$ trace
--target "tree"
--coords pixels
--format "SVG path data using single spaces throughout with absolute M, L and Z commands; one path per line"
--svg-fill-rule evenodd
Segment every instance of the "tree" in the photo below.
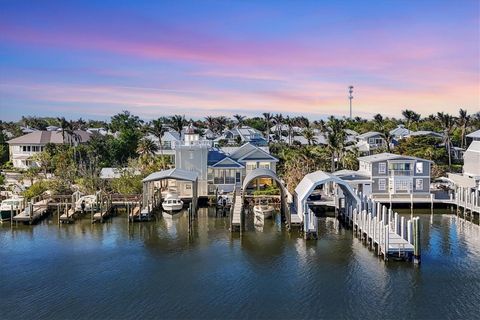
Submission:
M 272 123 L 273 117 L 270 113 L 265 112 L 265 113 L 262 114 L 264 118 L 264 120 L 266 124 L 265 128 L 266 128 L 267 143 L 268 142 L 270 142 L 270 127 Z
M 281 138 L 281 134 L 282 124 L 284 120 L 284 118 L 282 114 L 276 114 L 273 118 L 273 120 L 275 124 L 276 128 L 276 133 L 277 139 L 279 142 Z
M 317 138 L 316 138 L 314 130 L 312 128 L 308 128 L 303 129 L 302 134 L 305 139 L 306 139 L 309 146 L 317 143 Z
M 448 161 L 449 169 L 451 169 L 451 163 L 452 165 L 451 156 L 451 136 L 454 129 L 455 122 L 455 118 L 451 115 L 447 113 L 439 112 L 437 114 L 438 121 L 439 120 L 443 130 L 443 137 L 445 146 L 447 150 L 448 156 Z
M 246 117 L 238 114 L 236 114 L 232 116 L 236 119 L 237 125 L 238 127 L 242 127 L 244 123 Z
M 212 131 L 213 132 L 217 131 L 216 130 L 215 125 L 215 117 L 211 116 L 206 116 L 205 119 L 206 127 Z
M 403 116 L 406 120 L 406 127 L 409 129 L 411 129 L 411 124 L 419 121 L 421 117 L 420 114 L 417 113 L 411 110 L 405 109 L 407 110 L 403 110 L 402 113 Z
M 137 148 L 137 153 L 141 156 L 154 156 L 156 151 L 158 150 L 158 146 L 150 139 L 145 137 L 141 140 L 140 141 Z
M 215 132 L 220 133 L 222 133 L 227 126 L 228 122 L 228 119 L 224 116 L 220 116 L 216 118 L 215 119 L 215 128 L 216 128 Z
M 346 130 L 346 125 L 345 121 L 336 118 L 331 116 L 328 121 L 326 125 L 325 133 L 328 144 L 327 148 L 331 154 L 331 170 L 332 172 L 336 171 L 337 163 L 341 162 L 346 146 L 346 135 L 345 128 Z
M 175 115 L 171 117 L 170 116 L 169 122 L 173 129 L 179 133 L 180 135 L 183 130 L 184 126 L 188 125 L 187 124 L 187 120 L 186 122 L 185 116 L 179 115 Z
M 465 148 L 466 142 L 466 129 L 469 124 L 470 120 L 470 115 L 467 115 L 467 111 L 463 109 L 460 108 L 459 112 L 458 125 L 460 127 L 461 131 L 461 148 Z
M 162 120 L 163 119 L 157 119 L 151 121 L 149 128 L 150 133 L 156 137 L 159 141 L 159 147 L 161 155 L 163 156 L 163 141 L 162 143 L 163 136 L 168 130 L 168 129 L 164 124 Z
M 65 117 L 57 118 L 57 119 L 59 123 L 61 131 L 63 144 L 64 143 L 66 142 L 65 137 L 72 134 L 73 132 L 73 130 L 72 123 L 66 120 Z M 68 143 L 71 144 L 71 143 L 72 142 Z

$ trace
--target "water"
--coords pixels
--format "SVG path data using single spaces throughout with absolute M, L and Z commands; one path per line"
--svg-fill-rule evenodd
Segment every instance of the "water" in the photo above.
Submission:
M 155 318 L 379 318 L 480 318 L 480 231 L 478 226 L 457 222 L 455 216 L 436 213 L 430 225 L 430 215 L 422 215 L 422 266 L 416 267 L 410 263 L 390 261 L 386 264 L 353 237 L 350 230 L 339 228 L 334 218 L 321 218 L 320 240 L 307 242 L 296 234 L 288 234 L 279 223 L 279 219 L 267 221 L 264 228 L 247 232 L 242 236 L 229 234 L 229 218 L 216 218 L 214 212 L 205 208 L 200 211 L 195 233 L 189 239 L 186 215 L 174 221 L 162 219 L 148 223 L 137 223 L 128 227 L 125 216 L 118 216 L 106 224 L 91 225 L 88 219 L 69 225 L 57 226 L 55 216 L 35 226 L 20 226 L 12 232 L 8 224 L 0 227 L 0 319 L 10 319 Z

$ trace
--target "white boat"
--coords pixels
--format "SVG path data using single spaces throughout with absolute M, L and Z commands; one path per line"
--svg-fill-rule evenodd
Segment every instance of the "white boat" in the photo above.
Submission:
M 79 198 L 75 203 L 75 212 L 81 212 L 82 210 L 82 204 L 84 201 L 85 205 L 85 209 L 84 207 L 85 212 L 89 212 L 93 210 L 96 211 L 97 207 L 97 199 L 96 195 L 87 195 Z
M 162 203 L 162 209 L 168 212 L 173 212 L 182 210 L 184 204 L 182 200 L 177 196 L 179 195 L 172 194 L 168 194 L 165 199 Z
M 270 218 L 275 210 L 273 206 L 268 204 L 266 201 L 264 201 L 260 203 L 256 205 L 255 205 L 253 209 L 255 216 L 262 218 Z
M 11 212 L 13 208 L 14 214 L 23 211 L 24 207 L 24 198 L 22 197 L 15 197 L 13 198 L 6 199 L 1 202 L 0 209 L 0 221 L 10 220 L 11 216 Z

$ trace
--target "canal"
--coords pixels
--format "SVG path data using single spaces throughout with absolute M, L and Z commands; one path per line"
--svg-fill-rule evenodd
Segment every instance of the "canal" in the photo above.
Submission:
M 281 227 L 278 219 L 268 220 L 264 226 L 254 228 L 240 236 L 229 233 L 229 217 L 216 217 L 213 210 L 201 208 L 193 235 L 189 236 L 186 214 L 176 220 L 159 219 L 155 222 L 128 224 L 125 215 L 116 216 L 107 223 L 92 225 L 88 217 L 74 224 L 58 226 L 54 215 L 35 226 L 19 226 L 11 230 L 9 224 L 0 225 L 0 319 L 11 319 L 172 318 L 366 318 L 423 318 L 428 319 L 451 318 L 480 318 L 480 230 L 478 226 L 458 221 L 455 216 L 436 211 L 432 220 L 430 214 L 421 214 L 422 265 L 417 267 L 410 263 L 391 261 L 387 263 L 377 257 L 332 218 L 327 217 L 320 220 L 320 240 L 307 242 L 295 233 L 290 234 Z

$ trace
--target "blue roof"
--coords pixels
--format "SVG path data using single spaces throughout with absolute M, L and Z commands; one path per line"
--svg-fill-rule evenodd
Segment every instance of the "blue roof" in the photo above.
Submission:
M 220 152 L 216 149 L 210 149 L 208 153 L 208 158 L 207 162 L 209 166 L 213 165 L 227 157 L 226 156 L 224 153 Z

